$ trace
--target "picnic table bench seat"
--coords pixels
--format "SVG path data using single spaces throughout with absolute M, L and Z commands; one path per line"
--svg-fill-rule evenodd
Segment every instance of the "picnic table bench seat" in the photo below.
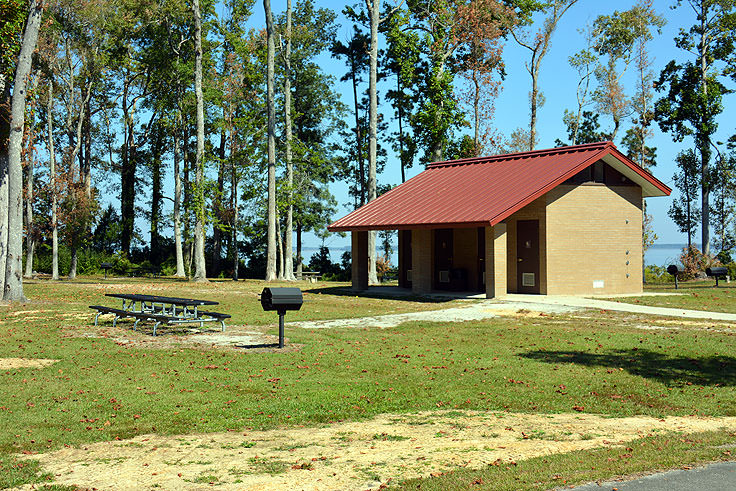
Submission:
M 161 306 L 153 306 L 152 311 L 129 310 L 98 305 L 91 305 L 90 308 L 97 310 L 95 318 L 95 326 L 97 326 L 99 316 L 105 314 L 114 314 L 113 327 L 115 327 L 118 319 L 127 317 L 136 319 L 134 325 L 134 331 L 141 320 L 146 321 L 154 321 L 153 335 L 155 336 L 158 328 L 160 324 L 200 323 L 201 328 L 205 322 L 211 321 L 215 321 L 219 322 L 223 331 L 225 331 L 225 320 L 231 318 L 231 315 L 223 313 L 207 311 L 197 311 L 196 317 L 190 316 L 192 311 L 178 306 L 174 306 L 170 309 L 166 309 Z M 190 314 L 183 316 L 180 314 Z
M 202 315 L 214 318 L 223 321 L 232 317 L 230 314 L 216 312 L 210 311 L 206 311 L 198 310 L 198 315 Z M 178 307 L 174 309 L 173 314 L 177 315 L 184 312 L 183 308 Z M 159 306 L 155 306 L 153 310 L 157 313 L 165 310 Z M 223 325 L 223 332 L 224 330 L 224 323 Z
M 228 319 L 232 317 L 230 314 L 222 313 L 207 311 L 199 311 L 199 314 L 205 315 L 216 318 L 224 319 Z
M 128 316 L 130 312 L 122 309 L 104 306 L 96 305 L 92 305 L 88 308 L 94 309 L 98 311 L 95 317 L 95 327 L 99 326 L 98 325 L 98 319 L 100 315 L 107 314 L 114 314 L 115 316 L 113 320 L 113 327 L 115 327 L 117 319 Z

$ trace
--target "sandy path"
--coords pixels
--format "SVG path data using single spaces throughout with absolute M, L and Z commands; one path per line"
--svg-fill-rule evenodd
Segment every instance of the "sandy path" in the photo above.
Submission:
M 686 433 L 723 429 L 736 430 L 736 418 L 673 417 L 661 420 L 649 417 L 609 418 L 586 414 L 543 415 L 461 411 L 444 411 L 397 415 L 382 415 L 370 421 L 332 424 L 322 427 L 175 436 L 144 435 L 130 440 L 98 443 L 29 457 L 40 460 L 44 469 L 55 474 L 56 483 L 107 490 L 142 489 L 201 489 L 215 487 L 225 490 L 278 490 L 375 489 L 387 481 L 429 475 L 466 466 L 479 467 L 498 461 L 514 461 L 548 454 L 620 444 L 642 436 L 671 431 Z
M 519 315 L 538 317 L 541 313 L 550 314 L 558 314 L 574 312 L 581 309 L 562 305 L 550 305 L 531 302 L 508 302 L 488 301 L 486 302 L 475 302 L 467 306 L 449 308 L 440 310 L 416 312 L 344 319 L 292 322 L 289 326 L 309 329 L 355 327 L 378 327 L 383 328 L 394 327 L 406 322 L 418 321 L 437 322 L 459 322 L 483 320 L 500 316 Z

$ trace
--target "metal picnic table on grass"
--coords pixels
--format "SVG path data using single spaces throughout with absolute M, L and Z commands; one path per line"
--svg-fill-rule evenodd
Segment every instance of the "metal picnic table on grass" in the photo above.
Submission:
M 135 318 L 134 331 L 141 320 L 154 321 L 153 335 L 155 336 L 159 325 L 163 323 L 170 324 L 199 323 L 202 328 L 206 322 L 220 322 L 223 332 L 225 328 L 225 319 L 230 318 L 230 315 L 216 312 L 202 311 L 200 307 L 219 304 L 215 301 L 152 295 L 118 293 L 105 295 L 107 296 L 120 299 L 122 303 L 121 309 L 95 305 L 89 307 L 98 311 L 95 317 L 95 326 L 97 326 L 99 316 L 103 314 L 114 314 L 113 327 L 115 327 L 117 319 L 129 317 Z

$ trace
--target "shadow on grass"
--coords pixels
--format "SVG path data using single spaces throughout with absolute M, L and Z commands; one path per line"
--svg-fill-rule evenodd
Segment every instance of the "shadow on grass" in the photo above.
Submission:
M 687 384 L 731 386 L 736 385 L 736 358 L 722 355 L 697 358 L 670 356 L 665 354 L 644 349 L 622 349 L 603 353 L 593 353 L 577 351 L 534 351 L 521 354 L 522 357 L 548 363 L 573 363 L 593 367 L 605 367 L 615 369 L 621 368 L 634 375 L 656 380 L 668 385 L 683 385 Z
M 279 344 L 277 343 L 262 343 L 258 344 L 241 344 L 235 345 L 236 348 L 245 349 L 251 349 L 274 348 L 279 348 Z
M 119 283 L 132 285 L 139 284 L 164 283 L 189 283 L 188 278 L 183 278 L 171 276 L 147 277 L 110 276 L 106 279 L 103 277 L 90 277 L 84 276 L 71 279 L 67 277 L 61 277 L 57 280 L 52 280 L 49 278 L 41 278 L 23 279 L 24 284 L 50 284 L 57 283 L 69 285 L 93 285 L 114 284 Z
M 394 287 L 375 287 L 366 291 L 354 291 L 349 288 L 351 287 L 338 286 L 334 287 L 319 287 L 308 289 L 304 288 L 303 291 L 313 294 L 356 297 L 378 299 L 389 299 L 393 300 L 423 303 L 446 303 L 461 297 L 454 296 L 449 291 L 446 297 L 439 293 L 429 296 L 423 296 L 412 294 L 409 290 L 405 290 Z M 381 288 L 386 288 L 382 292 Z
M 674 283 L 650 283 L 645 286 L 645 291 L 663 292 L 682 293 L 687 293 L 691 290 L 697 291 L 708 290 L 736 290 L 736 283 L 727 283 L 723 280 L 719 281 L 719 286 L 715 287 L 715 281 L 707 280 L 708 281 L 697 280 L 685 282 L 680 281 L 677 289 L 675 289 Z

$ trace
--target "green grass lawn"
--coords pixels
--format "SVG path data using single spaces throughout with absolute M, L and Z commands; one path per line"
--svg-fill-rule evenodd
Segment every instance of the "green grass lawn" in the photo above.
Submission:
M 643 438 L 631 442 L 626 446 L 573 452 L 534 458 L 512 463 L 500 463 L 481 469 L 463 469 L 431 478 L 415 479 L 400 483 L 398 490 L 420 489 L 426 491 L 441 491 L 467 489 L 484 489 L 502 491 L 518 491 L 548 489 L 558 489 L 571 484 L 603 480 L 616 476 L 624 476 L 661 469 L 666 470 L 682 466 L 684 462 L 711 462 L 723 460 L 731 460 L 730 451 L 724 451 L 721 445 L 733 443 L 734 436 L 721 432 L 710 432 L 686 437 L 669 435 Z
M 676 308 L 732 313 L 736 313 L 736 282 L 728 283 L 719 280 L 719 286 L 715 288 L 715 281 L 700 281 L 680 282 L 677 291 L 674 287 L 674 283 L 652 284 L 645 285 L 645 292 L 664 293 L 674 293 L 678 295 L 632 297 L 612 298 L 614 301 L 661 307 Z
M 120 306 L 120 300 L 103 296 L 107 293 L 135 293 L 214 300 L 220 304 L 207 309 L 232 314 L 231 323 L 257 326 L 274 324 L 275 313 L 263 311 L 258 297 L 266 284 L 256 280 L 243 280 L 236 282 L 225 280 L 214 280 L 207 283 L 192 283 L 165 278 L 149 279 L 144 278 L 108 279 L 90 278 L 67 282 L 30 281 L 23 285 L 26 296 L 33 300 L 33 307 L 44 311 L 72 310 L 93 313 L 87 306 L 94 305 Z M 357 296 L 351 292 L 349 283 L 320 282 L 296 284 L 303 290 L 304 304 L 302 311 L 291 311 L 288 315 L 288 321 L 333 319 L 439 309 L 454 305 L 460 301 L 431 300 L 413 297 L 397 300 L 375 297 Z M 275 283 L 267 284 L 272 287 L 286 286 L 293 287 L 293 283 Z
M 276 323 L 274 313 L 263 314 L 257 298 L 262 282 L 192 284 L 165 280 L 109 282 L 37 283 L 25 285 L 29 304 L 0 307 L 0 357 L 47 358 L 61 360 L 45 368 L 0 370 L 0 469 L 15 471 L 0 473 L 0 487 L 35 480 L 37 470 L 27 463 L 21 473 L 13 454 L 21 452 L 43 452 L 63 446 L 128 437 L 146 433 L 179 434 L 276 427 L 280 425 L 316 425 L 341 420 L 358 420 L 379 414 L 454 408 L 549 413 L 580 411 L 616 416 L 642 414 L 658 416 L 685 415 L 736 416 L 736 351 L 733 331 L 669 330 L 640 331 L 641 318 L 608 312 L 586 313 L 584 317 L 564 316 L 516 317 L 464 323 L 410 323 L 390 329 L 290 329 L 290 342 L 304 345 L 300 351 L 266 352 L 180 348 L 147 350 L 121 345 L 110 339 L 74 337 L 85 330 L 67 327 L 91 325 L 93 314 L 87 305 L 108 302 L 103 293 L 129 291 L 220 300 L 219 311 L 231 313 L 235 324 L 263 325 Z M 362 298 L 334 292 L 328 283 L 306 292 L 303 311 L 288 314 L 291 320 L 336 318 L 437 308 L 456 304 Z M 689 461 L 687 451 L 668 458 Z M 131 328 L 120 324 L 121 333 Z

